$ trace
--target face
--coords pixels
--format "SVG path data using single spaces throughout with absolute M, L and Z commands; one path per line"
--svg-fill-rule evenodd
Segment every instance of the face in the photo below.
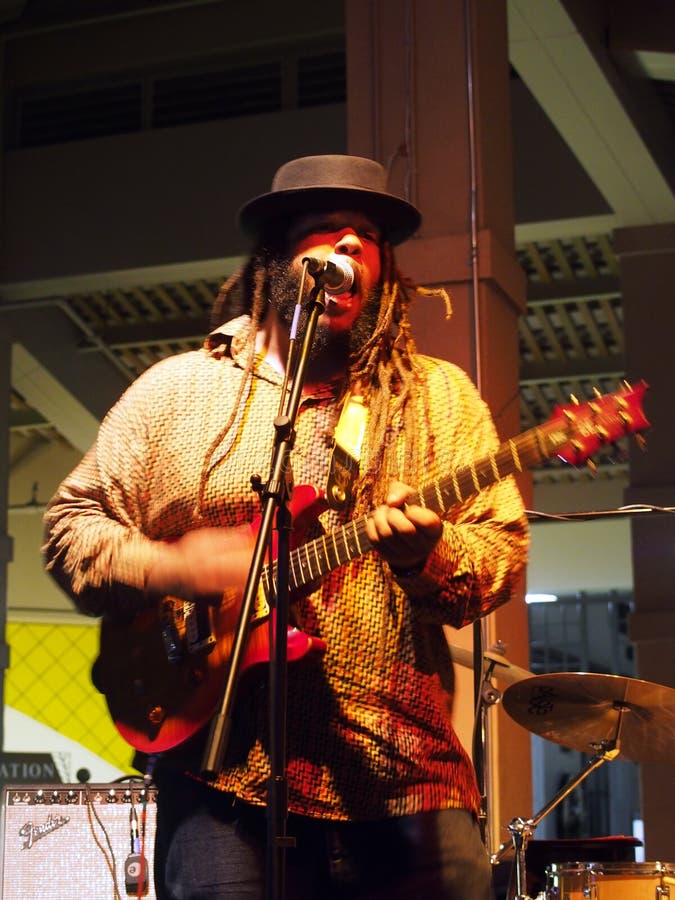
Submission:
M 324 260 L 331 254 L 348 256 L 355 275 L 354 282 L 349 291 L 339 295 L 326 295 L 326 308 L 319 320 L 319 327 L 335 334 L 346 333 L 350 331 L 377 287 L 381 276 L 380 229 L 362 213 L 345 210 L 326 213 L 305 215 L 295 221 L 289 231 L 289 254 L 291 258 L 291 270 L 299 276 L 302 270 L 302 259 L 308 256 Z M 308 281 L 311 287 L 313 279 L 309 276 Z
M 269 279 L 270 299 L 281 321 L 290 329 L 294 318 L 304 258 L 309 256 L 324 260 L 332 253 L 348 256 L 355 276 L 351 291 L 338 296 L 329 295 L 325 310 L 319 318 L 308 361 L 308 374 L 316 380 L 327 379 L 344 370 L 349 360 L 358 355 L 374 332 L 379 317 L 381 286 L 380 230 L 367 217 L 355 211 L 337 211 L 316 215 L 305 215 L 294 220 L 289 227 L 285 251 L 280 251 L 277 242 L 269 246 L 265 258 L 260 258 Z M 298 324 L 298 334 L 303 335 L 307 309 L 306 304 Z M 307 296 L 314 285 L 314 279 L 308 275 L 305 286 Z

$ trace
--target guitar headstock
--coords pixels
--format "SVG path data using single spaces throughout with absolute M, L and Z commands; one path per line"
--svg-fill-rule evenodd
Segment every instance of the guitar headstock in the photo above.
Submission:
M 557 454 L 563 461 L 575 465 L 579 465 L 588 459 L 603 446 L 611 445 L 624 435 L 639 434 L 650 426 L 642 408 L 642 401 L 648 386 L 645 381 L 641 381 L 632 386 L 627 384 L 616 392 L 599 396 L 585 403 L 572 403 L 555 407 L 550 423 L 566 431 L 569 435 L 569 442 L 557 450 Z

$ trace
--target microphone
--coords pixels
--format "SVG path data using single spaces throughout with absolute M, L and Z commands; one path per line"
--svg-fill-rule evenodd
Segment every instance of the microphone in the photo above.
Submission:
M 349 257 L 339 254 L 331 254 L 324 260 L 312 257 L 305 257 L 302 262 L 307 264 L 307 271 L 323 289 L 326 294 L 337 295 L 350 290 L 354 282 L 354 269 Z

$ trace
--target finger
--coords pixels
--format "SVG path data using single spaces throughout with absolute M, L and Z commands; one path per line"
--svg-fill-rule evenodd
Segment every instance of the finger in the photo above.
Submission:
M 389 506 L 401 508 L 405 504 L 407 500 L 413 493 L 412 488 L 400 481 L 394 481 L 390 484 L 385 503 Z
M 415 533 L 416 527 L 402 510 L 383 505 L 375 510 L 367 523 L 367 533 L 372 542 L 378 543 L 384 540 L 388 540 L 395 536 L 402 535 L 411 535 Z
M 404 511 L 407 518 L 415 527 L 425 529 L 439 530 L 443 527 L 439 516 L 432 510 L 425 507 L 412 505 L 406 506 Z
M 383 539 L 391 536 L 392 530 L 388 520 L 388 508 L 385 506 L 380 506 L 373 511 L 366 521 L 366 532 L 371 543 L 376 544 Z

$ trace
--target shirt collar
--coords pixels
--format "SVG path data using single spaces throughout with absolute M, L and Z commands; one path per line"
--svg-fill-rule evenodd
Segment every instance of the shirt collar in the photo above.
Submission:
M 249 315 L 243 315 L 222 324 L 208 334 L 204 342 L 204 348 L 215 359 L 230 358 L 240 368 L 246 367 L 251 319 Z M 281 374 L 264 360 L 260 357 L 255 360 L 253 372 L 255 376 L 275 384 L 281 385 L 283 381 Z M 323 400 L 337 397 L 340 392 L 341 380 L 338 380 L 319 385 L 304 399 Z

